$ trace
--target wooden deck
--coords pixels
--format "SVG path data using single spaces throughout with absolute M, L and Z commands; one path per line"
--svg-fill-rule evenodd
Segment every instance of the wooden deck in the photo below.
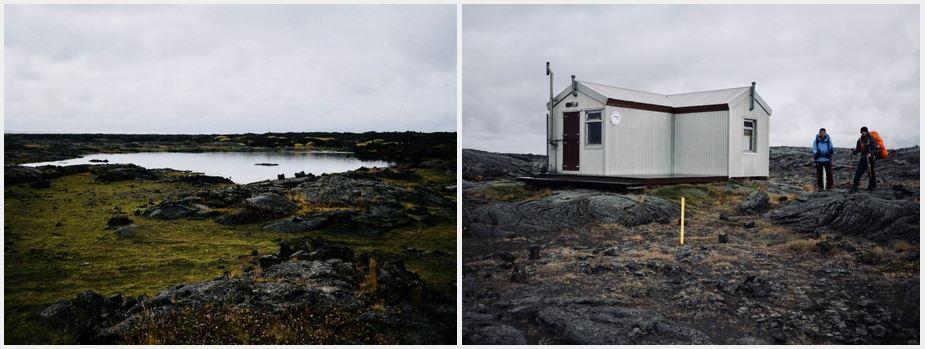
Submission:
M 640 190 L 650 186 L 695 183 L 707 183 L 728 180 L 726 176 L 675 175 L 644 175 L 615 177 L 609 176 L 560 175 L 545 174 L 531 177 L 517 177 L 516 180 L 539 186 L 562 187 L 570 186 L 575 187 L 586 187 L 623 190 Z

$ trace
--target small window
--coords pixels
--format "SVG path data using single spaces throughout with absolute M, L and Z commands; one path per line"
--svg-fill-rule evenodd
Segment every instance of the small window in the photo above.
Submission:
M 600 145 L 602 142 L 602 111 L 591 111 L 587 112 L 586 121 L 586 135 L 587 133 L 586 145 Z
M 744 122 L 743 151 L 753 153 L 757 152 L 757 122 L 754 120 L 746 119 Z

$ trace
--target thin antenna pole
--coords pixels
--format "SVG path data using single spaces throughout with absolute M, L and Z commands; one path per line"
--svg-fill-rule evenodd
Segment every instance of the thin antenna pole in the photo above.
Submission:
M 549 173 L 551 168 L 550 163 L 550 145 L 555 145 L 552 134 L 553 111 L 554 105 L 554 89 L 553 85 L 554 75 L 550 67 L 550 62 L 546 61 L 546 73 L 549 77 L 549 101 L 547 118 L 546 129 L 546 137 L 547 135 L 546 144 L 547 151 L 546 164 L 546 172 Z

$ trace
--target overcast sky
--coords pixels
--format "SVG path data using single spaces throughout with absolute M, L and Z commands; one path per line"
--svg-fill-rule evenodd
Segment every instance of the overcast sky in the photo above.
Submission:
M 463 10 L 463 147 L 495 151 L 545 154 L 545 103 L 548 99 L 548 78 L 545 74 L 545 61 L 551 61 L 556 77 L 555 88 L 557 93 L 567 86 L 572 73 L 577 79 L 666 94 L 746 86 L 756 80 L 758 92 L 772 108 L 770 145 L 809 146 L 819 127 L 826 127 L 837 147 L 852 147 L 862 125 L 881 132 L 889 148 L 919 145 L 919 10 L 917 5 L 858 6 L 730 6 L 530 5 L 512 6 L 464 5 Z
M 5 128 L 6 132 L 195 133 L 226 133 L 284 131 L 452 131 L 456 129 L 456 5 L 354 6 L 291 5 L 281 6 L 136 6 L 70 6 L 6 5 L 5 10 Z

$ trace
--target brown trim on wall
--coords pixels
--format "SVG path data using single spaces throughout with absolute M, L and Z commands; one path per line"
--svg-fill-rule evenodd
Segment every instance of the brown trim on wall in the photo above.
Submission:
M 609 106 L 619 107 L 633 109 L 653 111 L 660 112 L 668 113 L 672 113 L 674 108 L 667 106 L 635 102 L 623 100 L 613 99 L 608 98 L 606 104 Z
M 609 106 L 619 107 L 633 109 L 653 111 L 676 114 L 693 113 L 716 111 L 722 111 L 729 110 L 728 104 L 718 104 L 710 105 L 692 106 L 676 108 L 667 106 L 635 102 L 615 99 L 608 99 L 606 104 Z
M 728 104 L 715 104 L 713 105 L 691 106 L 686 107 L 674 108 L 674 114 L 693 113 L 705 112 L 718 111 L 725 111 L 729 110 Z

